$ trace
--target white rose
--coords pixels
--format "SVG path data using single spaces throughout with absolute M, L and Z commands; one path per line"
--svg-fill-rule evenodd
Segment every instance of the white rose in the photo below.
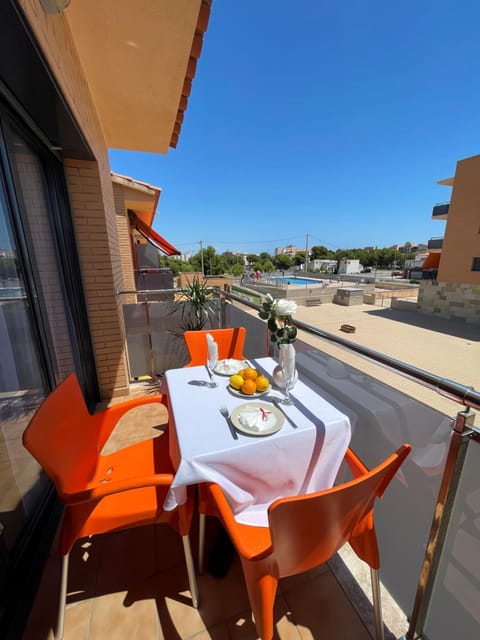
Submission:
M 275 306 L 275 311 L 276 315 L 281 316 L 292 316 L 295 312 L 297 308 L 297 304 L 292 300 L 282 299 L 277 299 Z

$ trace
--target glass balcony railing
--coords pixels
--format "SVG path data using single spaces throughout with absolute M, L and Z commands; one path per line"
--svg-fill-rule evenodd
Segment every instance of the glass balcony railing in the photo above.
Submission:
M 404 442 L 412 443 L 412 452 L 376 511 L 376 525 L 379 533 L 382 583 L 403 613 L 405 638 L 412 640 L 426 629 L 433 629 L 427 637 L 437 640 L 453 636 L 441 625 L 447 611 L 462 631 L 462 640 L 478 637 L 480 565 L 469 560 L 480 556 L 478 466 L 480 427 L 475 425 L 473 409 L 480 409 L 480 393 L 474 389 L 428 372 L 339 336 L 298 321 L 299 337 L 296 343 L 297 367 L 303 381 L 319 392 L 349 417 L 352 425 L 352 447 L 367 465 L 374 465 Z M 175 332 L 180 320 L 167 302 L 125 303 L 124 308 L 127 346 L 133 378 L 161 375 L 166 369 L 184 365 L 186 358 L 182 341 Z M 241 297 L 226 292 L 217 292 L 217 311 L 213 326 L 246 326 L 247 338 L 244 353 L 252 361 L 271 350 L 265 324 L 257 315 L 258 306 Z
M 439 218 L 446 219 L 448 215 L 449 207 L 449 202 L 445 203 L 440 203 L 433 206 L 432 213 L 432 217 L 435 218 Z
M 427 246 L 428 250 L 441 250 L 443 246 L 443 237 L 440 237 L 436 238 L 431 238 L 428 242 Z

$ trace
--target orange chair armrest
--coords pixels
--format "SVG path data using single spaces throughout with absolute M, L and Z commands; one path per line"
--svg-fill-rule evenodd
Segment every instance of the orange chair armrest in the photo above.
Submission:
M 231 539 L 239 554 L 245 558 L 250 559 L 259 559 L 269 555 L 272 551 L 271 545 L 267 549 L 263 549 L 261 554 L 253 556 L 249 548 L 245 546 L 242 534 L 239 526 L 235 518 L 232 510 L 220 486 L 214 483 L 208 483 L 207 485 L 217 508 L 218 514 L 225 526 Z
M 97 501 L 105 497 L 132 490 L 150 487 L 161 486 L 170 486 L 173 479 L 173 474 L 157 474 L 148 476 L 125 479 L 117 481 L 108 481 L 87 487 L 82 491 L 74 493 L 66 493 L 58 494 L 63 503 L 70 506 L 90 502 Z

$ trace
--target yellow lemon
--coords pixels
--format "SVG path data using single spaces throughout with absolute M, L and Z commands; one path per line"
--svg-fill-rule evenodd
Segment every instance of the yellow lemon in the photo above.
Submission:
M 239 374 L 235 374 L 230 377 L 230 384 L 233 388 L 238 389 L 240 389 L 244 382 L 245 382 L 243 377 Z
M 247 395 L 253 395 L 256 391 L 256 385 L 254 380 L 246 379 L 248 380 L 245 380 L 241 388 L 242 393 L 246 394 Z
M 256 382 L 256 391 L 259 392 L 263 392 L 267 390 L 269 386 L 269 380 L 265 376 L 261 375 L 259 376 L 258 376 L 255 382 Z

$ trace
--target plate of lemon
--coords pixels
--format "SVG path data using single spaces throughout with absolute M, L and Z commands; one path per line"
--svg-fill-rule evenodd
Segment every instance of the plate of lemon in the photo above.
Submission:
M 234 395 L 256 397 L 260 396 L 269 391 L 271 387 L 269 379 L 258 370 L 250 367 L 248 367 L 238 371 L 234 375 L 230 376 L 229 381 L 228 388 Z

